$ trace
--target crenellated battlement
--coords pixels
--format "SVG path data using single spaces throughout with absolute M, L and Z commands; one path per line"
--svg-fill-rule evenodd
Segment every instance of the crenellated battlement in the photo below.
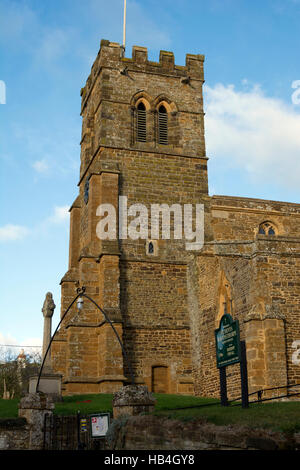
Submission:
M 108 59 L 114 62 L 125 63 L 132 66 L 145 67 L 150 71 L 151 67 L 155 67 L 157 72 L 159 68 L 163 73 L 167 71 L 175 73 L 178 72 L 188 72 L 193 74 L 194 78 L 203 79 L 203 69 L 204 55 L 200 54 L 195 55 L 191 54 L 186 54 L 186 65 L 182 66 L 176 65 L 173 52 L 161 50 L 159 57 L 159 62 L 148 61 L 148 51 L 146 47 L 136 46 L 132 46 L 132 58 L 123 57 L 123 46 L 118 43 L 110 42 L 107 40 L 101 40 L 99 53 L 101 62 L 102 58 Z
M 204 70 L 203 66 L 204 60 L 204 55 L 200 54 L 186 54 L 186 62 L 185 66 L 175 64 L 175 60 L 173 52 L 161 50 L 159 56 L 159 62 L 156 62 L 148 60 L 148 50 L 146 47 L 136 46 L 132 46 L 132 58 L 124 57 L 124 51 L 123 46 L 117 43 L 102 39 L 100 45 L 100 49 L 96 59 L 91 69 L 91 72 L 87 80 L 85 87 L 81 89 L 81 94 L 84 101 L 93 85 L 96 78 L 103 68 L 109 68 L 118 69 L 127 73 L 134 72 L 140 72 L 171 76 L 182 78 L 188 78 L 200 81 L 204 81 Z

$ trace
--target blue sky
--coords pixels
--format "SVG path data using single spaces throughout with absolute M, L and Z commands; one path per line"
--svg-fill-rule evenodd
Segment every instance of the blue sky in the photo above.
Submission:
M 80 89 L 84 85 L 102 38 L 122 43 L 123 0 L 0 0 L 0 84 L 6 88 L 5 104 L 0 92 L 0 160 L 1 169 L 0 192 L 1 207 L 0 220 L 1 303 L 0 324 L 0 344 L 38 344 L 42 337 L 43 320 L 41 310 L 46 291 L 52 291 L 57 307 L 53 322 L 53 330 L 59 321 L 60 301 L 60 279 L 67 270 L 69 226 L 67 210 L 76 197 L 79 171 L 81 125 L 80 108 Z M 186 52 L 205 54 L 205 117 L 210 193 L 299 202 L 300 150 L 300 103 L 292 100 L 293 82 L 300 80 L 299 49 L 300 0 L 191 0 L 133 1 L 127 0 L 127 33 L 126 56 L 131 56 L 132 45 L 147 46 L 150 60 L 158 60 L 160 49 L 174 51 L 176 64 L 184 65 Z

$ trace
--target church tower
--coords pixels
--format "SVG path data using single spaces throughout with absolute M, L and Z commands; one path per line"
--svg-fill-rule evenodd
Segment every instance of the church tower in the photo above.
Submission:
M 154 221 L 150 217 L 152 206 L 162 209 L 159 213 L 163 224 L 163 209 L 174 205 L 183 209 L 185 205 L 192 205 L 192 220 L 195 225 L 195 206 L 202 204 L 206 215 L 208 202 L 207 161 L 205 149 L 202 87 L 204 82 L 203 64 L 205 56 L 187 54 L 185 66 L 175 65 L 173 52 L 160 51 L 159 62 L 148 61 L 147 48 L 134 46 L 131 58 L 124 57 L 123 48 L 117 43 L 102 40 L 99 52 L 81 94 L 82 135 L 81 140 L 81 164 L 78 186 L 79 194 L 70 209 L 69 269 L 61 281 L 61 315 L 76 295 L 76 288 L 84 286 L 88 295 L 107 313 L 122 341 L 132 368 L 136 383 L 148 385 L 149 390 L 156 392 L 194 394 L 191 328 L 191 310 L 195 308 L 193 285 L 195 251 L 186 249 L 186 240 L 175 235 L 175 210 L 169 212 L 171 224 L 170 237 L 162 236 L 162 224 L 158 233 L 151 231 Z M 129 380 L 129 370 L 114 332 L 98 309 L 85 299 L 83 309 L 78 313 L 75 306 L 71 308 L 54 340 L 52 348 L 52 367 L 63 375 L 64 394 L 114 392 Z M 127 230 L 138 204 L 147 208 L 149 215 L 149 230 L 144 237 L 130 237 Z M 100 208 L 114 206 L 116 216 L 116 238 L 99 237 L 99 223 L 107 213 Z

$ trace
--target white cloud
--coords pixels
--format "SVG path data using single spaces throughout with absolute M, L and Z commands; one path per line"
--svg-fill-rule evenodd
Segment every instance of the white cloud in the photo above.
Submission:
M 57 206 L 54 208 L 54 212 L 53 215 L 48 218 L 47 220 L 52 223 L 56 224 L 68 221 L 69 219 L 69 206 Z
M 55 206 L 52 211 L 52 214 L 46 217 L 39 223 L 35 227 L 32 231 L 33 235 L 43 236 L 48 233 L 49 233 L 57 227 L 60 230 L 62 227 L 64 230 L 66 225 L 69 220 L 69 206 L 65 205 L 66 206 Z
M 21 47 L 25 54 L 29 53 L 33 62 L 40 68 L 42 66 L 52 66 L 55 61 L 61 59 L 72 46 L 74 31 L 70 28 L 66 26 L 59 28 L 57 26 L 49 27 L 39 12 L 37 8 L 32 7 L 25 2 L 21 2 L 18 0 L 1 0 L 0 31 L 0 40 L 7 48 L 16 49 Z M 35 38 L 39 38 L 38 42 Z
M 70 30 L 65 31 L 61 29 L 49 29 L 49 30 L 45 28 L 43 32 L 42 38 L 39 42 L 37 50 L 35 52 L 36 56 L 35 57 L 38 62 L 42 61 L 47 63 L 51 63 L 56 60 L 61 58 L 66 52 L 71 43 L 72 33 Z
M 41 338 L 27 338 L 19 341 L 9 333 L 5 334 L 0 332 L 0 362 L 16 358 L 19 354 L 23 350 L 25 354 L 32 355 L 41 353 L 41 348 L 42 342 Z
M 34 338 L 36 337 L 31 338 L 27 338 L 20 341 L 19 341 L 13 336 L 9 333 L 1 333 L 0 331 L 0 345 L 3 346 L 22 346 L 26 347 L 33 346 L 39 347 L 43 344 L 41 338 Z
M 68 175 L 73 174 L 78 171 L 79 166 L 77 138 L 80 133 L 80 127 L 78 123 L 65 126 L 62 130 L 58 129 L 58 123 L 52 128 L 43 123 L 37 126 L 26 125 L 23 123 L 14 122 L 13 127 L 13 137 L 26 149 L 26 153 L 30 155 L 32 159 L 29 163 L 39 175 L 48 176 L 57 175 Z
M 38 173 L 43 174 L 48 173 L 49 169 L 49 165 L 48 164 L 45 160 L 46 159 L 41 159 L 43 160 L 38 160 L 33 163 L 32 166 Z
M 1 346 L 6 345 L 14 345 L 18 344 L 17 341 L 12 335 L 8 334 L 4 334 L 0 332 L 0 344 Z
M 4 242 L 11 241 L 20 240 L 27 236 L 30 232 L 28 228 L 23 226 L 10 224 L 8 224 L 0 228 L 0 242 Z
M 66 223 L 69 219 L 69 206 L 55 206 L 52 215 L 46 218 L 40 223 L 30 230 L 30 229 L 24 226 L 19 225 L 7 224 L 0 228 L 0 242 L 6 242 L 20 240 L 30 234 L 33 235 L 40 234 L 42 230 L 46 228 L 48 229 L 50 225 L 54 225 Z
M 218 84 L 214 87 L 205 86 L 205 100 L 206 116 L 205 120 L 206 136 L 206 143 L 209 157 L 227 166 L 242 169 L 256 182 L 265 181 L 278 184 L 284 187 L 299 187 L 300 171 L 300 111 L 294 109 L 278 99 L 267 97 L 257 84 L 249 90 L 237 91 L 233 85 Z
M 33 10 L 27 5 L 23 1 L 22 3 L 11 0 L 1 0 L 0 30 L 0 41 L 7 42 L 7 45 L 10 46 L 12 41 L 19 40 L 24 34 L 36 29 L 37 23 L 37 19 L 35 14 Z
M 26 338 L 20 341 L 20 343 L 19 343 L 24 351 L 24 353 L 30 355 L 34 355 L 42 352 L 42 339 L 40 338 L 33 337 L 29 338 Z

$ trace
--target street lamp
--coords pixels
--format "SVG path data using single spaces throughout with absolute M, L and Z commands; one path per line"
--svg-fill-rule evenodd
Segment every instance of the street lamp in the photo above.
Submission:
M 83 304 L 84 302 L 82 297 L 79 297 L 77 301 L 77 306 L 79 314 L 82 309 L 83 307 Z

